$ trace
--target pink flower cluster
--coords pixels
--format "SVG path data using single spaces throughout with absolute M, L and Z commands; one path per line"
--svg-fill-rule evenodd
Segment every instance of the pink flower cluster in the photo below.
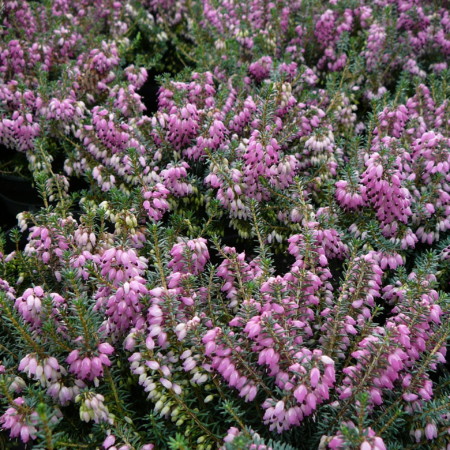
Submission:
M 21 437 L 20 438 L 22 442 L 26 443 L 31 439 L 36 439 L 37 430 L 35 425 L 37 424 L 37 413 L 28 409 L 26 406 L 25 401 L 22 397 L 15 398 L 12 406 L 10 406 L 0 418 L 0 421 L 4 429 L 9 429 L 11 438 Z
M 66 361 L 70 366 L 70 372 L 74 373 L 81 380 L 93 380 L 102 377 L 104 372 L 104 366 L 108 367 L 111 366 L 111 362 L 108 356 L 114 352 L 114 348 L 108 343 L 100 343 L 97 348 L 98 352 L 98 356 L 85 356 L 83 357 L 78 349 L 72 351 L 67 357 Z
M 172 269 L 175 272 L 190 273 L 196 275 L 202 272 L 209 258 L 209 253 L 206 245 L 207 241 L 203 238 L 197 238 L 199 239 L 190 240 L 186 242 L 181 241 L 173 246 L 171 252 L 172 260 L 168 263 L 168 267 Z
M 440 306 L 435 303 L 438 297 L 437 292 L 432 289 L 426 289 L 419 302 L 415 300 L 410 291 L 402 289 L 401 285 L 394 290 L 394 286 L 388 286 L 384 289 L 389 299 L 394 295 L 399 299 L 398 304 L 392 311 L 393 316 L 387 321 L 385 327 L 374 330 L 374 334 L 361 340 L 356 351 L 352 353 L 353 358 L 357 361 L 356 365 L 346 367 L 343 371 L 346 376 L 343 381 L 343 388 L 340 395 L 341 400 L 351 396 L 353 387 L 359 384 L 360 377 L 364 377 L 371 387 L 369 392 L 371 400 L 374 404 L 379 405 L 383 403 L 383 392 L 389 391 L 394 388 L 394 383 L 401 382 L 404 389 L 403 399 L 411 404 L 410 409 L 419 408 L 420 401 L 429 401 L 432 397 L 432 383 L 426 373 L 413 377 L 410 370 L 420 358 L 422 353 L 427 350 L 427 345 L 434 345 L 432 337 L 440 325 L 442 313 Z M 431 361 L 429 367 L 434 370 L 436 363 L 445 361 L 446 349 L 444 345 L 435 352 L 435 359 Z M 371 374 L 367 372 L 367 367 L 375 355 L 386 361 L 386 367 L 381 366 L 373 369 Z M 426 288 L 430 281 L 419 277 L 413 272 L 410 277 L 414 284 Z M 412 318 L 415 314 L 420 315 L 420 323 L 416 324 Z
M 34 139 L 49 129 L 48 123 L 58 124 L 62 133 L 68 133 L 72 126 L 80 125 L 85 116 L 85 100 L 91 101 L 115 79 L 114 71 L 120 62 L 116 45 L 112 42 L 103 41 L 101 48 L 92 48 L 92 37 L 96 37 L 99 30 L 98 24 L 102 21 L 109 24 L 118 37 L 126 32 L 131 18 L 126 16 L 126 10 L 120 2 L 100 1 L 93 5 L 85 4 L 81 9 L 76 2 L 70 1 L 55 2 L 51 9 L 30 7 L 29 1 L 6 1 L 4 9 L 2 35 L 5 38 L 0 46 L 0 97 L 4 102 L 5 108 L 0 118 L 0 142 L 19 151 L 35 151 Z M 71 81 L 66 87 L 60 81 L 56 83 L 50 96 L 42 96 L 38 89 L 39 70 L 47 74 L 51 72 L 59 75 L 63 70 Z M 125 22 L 118 18 L 125 16 Z
M 143 310 L 142 298 L 147 294 L 146 281 L 143 277 L 147 264 L 146 258 L 137 255 L 134 249 L 124 249 L 112 247 L 99 254 L 95 255 L 91 258 L 99 268 L 101 279 L 95 294 L 96 303 L 94 309 L 103 311 L 107 319 L 102 328 L 111 333 L 121 333 L 139 321 Z
M 386 450 L 387 448 L 382 438 L 376 435 L 375 431 L 369 427 L 369 428 L 363 430 L 362 436 L 359 437 L 362 441 L 359 447 L 360 450 Z M 340 432 L 330 440 L 327 446 L 332 449 L 342 449 L 346 447 L 346 441 L 344 436 L 342 432 Z M 356 430 L 356 427 L 354 423 L 350 421 L 343 424 L 346 427 L 351 430 Z

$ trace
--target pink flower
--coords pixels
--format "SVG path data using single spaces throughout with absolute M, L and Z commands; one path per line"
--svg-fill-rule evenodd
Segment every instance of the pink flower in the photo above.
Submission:
M 438 430 L 435 424 L 430 422 L 430 423 L 427 424 L 425 428 L 425 434 L 428 440 L 432 440 L 438 437 Z

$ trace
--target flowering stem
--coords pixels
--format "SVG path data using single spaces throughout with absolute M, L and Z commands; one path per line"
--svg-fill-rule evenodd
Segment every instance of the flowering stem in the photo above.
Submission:
M 386 334 L 386 340 L 383 341 L 383 344 L 379 347 L 377 352 L 368 368 L 365 372 L 362 380 L 358 384 L 353 391 L 351 396 L 345 403 L 342 407 L 338 414 L 335 418 L 329 428 L 332 429 L 345 413 L 350 406 L 354 405 L 355 401 L 355 396 L 365 388 L 366 382 L 371 375 L 373 370 L 379 363 L 379 359 L 385 351 L 387 345 L 386 341 L 390 337 Z
M 157 267 L 159 271 L 160 275 L 161 282 L 164 288 L 167 290 L 167 284 L 165 275 L 163 267 L 161 255 L 159 245 L 159 241 L 156 227 L 152 228 L 154 243 L 154 247 L 156 262 Z
M 223 333 L 223 337 L 229 347 L 232 351 L 232 355 L 237 358 L 246 371 L 250 373 L 251 375 L 263 389 L 269 397 L 273 397 L 273 394 L 269 388 L 253 369 L 247 363 L 237 351 L 235 351 L 235 347 L 234 345 L 225 333 Z
M 46 445 L 46 449 L 50 450 L 54 450 L 52 432 L 49 426 L 48 425 L 48 420 L 45 412 L 44 411 L 41 415 L 40 413 L 40 418 L 42 422 L 42 426 L 44 430 Z
M 354 255 L 352 255 L 351 260 L 352 261 L 350 265 L 347 269 L 345 278 L 340 295 L 336 303 L 337 314 L 334 320 L 333 328 L 331 334 L 330 340 L 329 340 L 324 353 L 328 355 L 332 356 L 334 352 L 334 346 L 336 342 L 339 328 L 342 324 L 341 317 L 342 312 L 341 309 L 341 305 L 344 299 L 344 295 L 346 294 L 349 287 L 349 283 L 350 277 L 353 273 L 354 261 Z M 358 287 L 362 281 L 363 275 L 363 271 L 361 271 L 357 285 Z
M 427 356 L 417 372 L 414 375 L 411 381 L 411 386 L 415 386 L 413 385 L 426 370 L 429 366 L 432 361 L 435 354 L 444 344 L 448 340 L 449 334 L 449 330 L 445 330 L 443 335 L 442 335 L 433 349 Z M 399 395 L 395 401 L 391 404 L 377 420 L 374 424 L 374 427 L 381 422 L 382 424 L 382 419 L 394 408 L 400 403 L 402 399 L 402 395 Z M 389 427 L 400 413 L 398 409 L 388 422 L 379 431 L 380 435 L 389 428 Z
M 209 430 L 208 430 L 198 418 L 194 412 L 188 407 L 180 397 L 171 390 L 168 391 L 171 392 L 174 399 L 184 410 L 199 427 L 202 431 L 217 443 L 220 443 L 220 439 L 216 436 Z
M 116 405 L 121 416 L 123 416 L 125 412 L 122 406 L 122 403 L 118 394 L 117 388 L 111 374 L 109 367 L 105 366 L 104 369 L 105 377 L 109 384 L 115 400 Z
M 0 302 L 4 312 L 5 312 L 11 322 L 22 337 L 39 356 L 41 359 L 45 359 L 45 353 L 42 349 L 20 324 L 16 319 L 12 313 L 9 307 L 0 295 Z
M 225 403 L 224 407 L 226 410 L 236 422 L 239 426 L 242 431 L 246 436 L 251 437 L 251 435 L 248 431 L 246 426 L 238 416 L 229 402 Z

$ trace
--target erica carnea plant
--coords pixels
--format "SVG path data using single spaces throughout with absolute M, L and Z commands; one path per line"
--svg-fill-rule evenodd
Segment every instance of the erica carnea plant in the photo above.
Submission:
M 18 214 L 18 228 L 0 241 L 0 390 L 2 439 L 31 448 L 170 449 L 450 449 L 450 381 L 446 351 L 449 338 L 450 216 L 449 6 L 444 2 L 402 0 L 233 2 L 218 0 L 118 2 L 24 1 L 4 1 L 0 45 L 0 141 L 6 148 L 24 153 L 44 206 L 38 211 Z M 172 71 L 160 76 L 156 112 L 146 111 L 145 85 L 150 71 Z M 83 178 L 85 190 L 75 191 L 74 179 Z M 165 66 L 161 55 L 174 53 Z M 187 67 L 173 76 L 178 63 Z

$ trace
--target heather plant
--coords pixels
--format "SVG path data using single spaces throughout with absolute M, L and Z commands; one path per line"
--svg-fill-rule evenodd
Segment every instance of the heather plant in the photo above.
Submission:
M 0 52 L 0 144 L 9 149 L 26 153 L 31 172 L 42 169 L 42 154 L 45 153 L 49 162 L 65 159 L 65 146 L 77 146 L 75 140 L 88 138 L 84 135 L 85 126 L 98 128 L 97 120 L 101 120 L 103 111 L 101 107 L 105 102 L 122 117 L 129 118 L 142 113 L 146 108 L 137 92 L 144 84 L 149 76 L 146 68 L 156 67 L 158 58 L 166 51 L 158 39 L 153 17 L 149 12 L 142 9 L 139 3 L 106 1 L 90 2 L 30 2 L 22 0 L 3 2 Z M 126 123 L 123 129 L 117 130 L 115 141 L 109 145 L 133 146 L 126 137 Z M 148 47 L 145 54 L 141 51 L 144 45 Z
M 164 426 L 174 430 L 174 439 L 199 448 L 216 448 L 225 437 L 225 446 L 271 438 L 281 432 L 282 441 L 297 448 L 301 435 L 304 449 L 320 445 L 332 448 L 405 446 L 409 443 L 442 445 L 446 442 L 448 393 L 445 388 L 445 371 L 429 377 L 445 359 L 448 334 L 448 297 L 436 290 L 440 253 L 426 252 L 411 270 L 399 269 L 392 278 L 389 267 L 381 269 L 379 256 L 355 239 L 345 246 L 337 232 L 316 222 L 305 223 L 288 241 L 293 263 L 278 275 L 274 271 L 263 224 L 256 210 L 254 226 L 261 238 L 251 259 L 232 247 L 222 246 L 216 238 L 197 238 L 195 230 L 178 233 L 174 226 L 148 225 L 138 233 L 131 218 L 108 232 L 105 222 L 109 207 L 87 204 L 79 220 L 48 210 L 39 215 L 22 217 L 23 228 L 31 219 L 29 241 L 23 253 L 9 255 L 2 263 L 4 272 L 23 270 L 21 284 L 37 283 L 20 294 L 6 280 L 2 281 L 3 372 L 2 377 L 3 395 L 9 406 L 2 417 L 3 428 L 25 441 L 42 439 L 60 449 L 72 442 L 87 447 L 93 433 L 97 442 L 132 441 L 133 447 L 153 444 L 159 447 L 167 445 L 167 436 L 157 433 Z M 337 284 L 330 268 L 331 259 L 342 260 L 342 280 Z M 66 428 L 65 414 L 75 421 L 74 429 Z M 215 252 L 218 263 L 211 264 L 211 253 Z M 221 420 L 210 411 L 223 411 Z M 50 405 L 51 414 L 38 413 Z M 130 398 L 130 386 L 139 388 Z
M 233 74 L 236 66 L 251 64 L 249 74 L 259 76 L 269 69 L 274 59 L 286 63 L 304 64 L 316 73 L 331 72 L 340 72 L 358 55 L 359 66 L 355 73 L 363 86 L 362 92 L 368 97 L 380 96 L 395 79 L 394 75 L 402 71 L 421 78 L 426 77 L 426 70 L 439 72 L 447 68 L 448 44 L 448 11 L 446 3 L 437 4 L 431 1 L 391 0 L 370 2 L 333 0 L 329 2 L 303 1 L 283 1 L 265 2 L 256 0 L 249 2 L 232 2 L 221 0 L 198 0 L 200 1 L 171 3 L 171 8 L 177 7 L 177 21 L 180 14 L 185 25 L 175 37 L 186 57 L 206 64 L 208 68 L 217 70 L 217 53 L 221 58 L 221 64 L 229 76 Z M 167 34 L 171 35 L 170 27 L 174 13 L 167 2 L 153 2 L 160 6 L 159 23 L 165 25 Z M 202 42 L 198 52 L 188 46 L 194 42 Z M 210 52 L 201 51 L 205 46 L 210 47 Z
M 6 147 L 25 153 L 44 208 L 18 214 L 18 228 L 11 236 L 15 249 L 3 239 L 0 245 L 0 422 L 4 435 L 31 448 L 180 449 L 359 449 L 450 448 L 449 376 L 446 352 L 449 335 L 450 229 L 449 138 L 448 5 L 407 0 L 300 2 L 155 1 L 138 4 L 127 2 L 77 4 L 68 2 L 6 2 L 3 20 L 0 139 Z M 142 39 L 156 49 L 174 48 L 188 67 L 176 75 L 159 76 L 158 109 L 146 112 L 142 92 L 150 68 L 163 63 L 157 56 L 142 57 Z M 71 180 L 82 177 L 89 189 L 73 191 Z

